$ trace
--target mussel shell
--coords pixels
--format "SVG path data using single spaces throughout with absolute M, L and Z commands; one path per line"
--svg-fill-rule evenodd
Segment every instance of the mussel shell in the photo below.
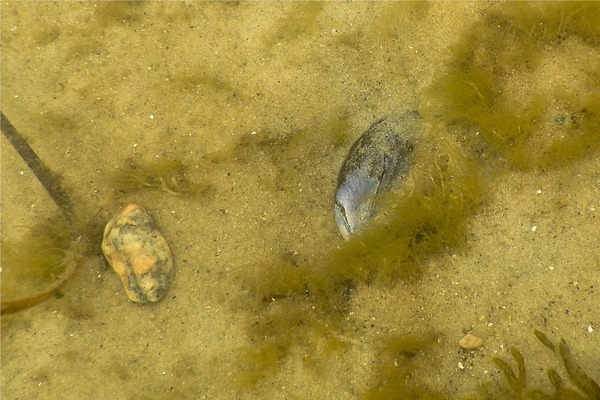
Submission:
M 415 139 L 420 128 L 421 117 L 417 111 L 411 110 L 396 115 L 383 118 L 371 125 L 352 146 L 340 170 L 334 204 L 334 215 L 341 234 L 346 239 L 358 232 L 364 224 L 374 216 L 376 210 L 373 196 L 388 190 L 393 183 L 405 177 L 410 167 L 410 155 L 415 144 Z

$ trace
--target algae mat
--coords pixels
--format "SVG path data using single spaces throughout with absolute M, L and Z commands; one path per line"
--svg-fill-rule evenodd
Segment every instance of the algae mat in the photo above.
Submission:
M 600 31 L 594 26 L 600 12 L 595 4 L 393 3 L 18 2 L 2 2 L 2 111 L 59 179 L 75 204 L 76 222 L 67 227 L 52 201 L 6 139 L 2 138 L 2 300 L 29 295 L 59 276 L 56 258 L 31 281 L 18 273 L 28 254 L 65 254 L 78 268 L 55 296 L 28 309 L 2 317 L 2 398 L 236 399 L 259 398 L 479 398 L 523 395 L 513 390 L 542 390 L 550 399 L 555 388 L 543 369 L 554 368 L 565 384 L 593 399 L 594 386 L 571 381 L 567 370 L 577 364 L 589 380 L 597 382 L 600 359 L 598 291 L 600 286 L 599 161 Z M 337 173 L 352 142 L 377 119 L 408 107 L 419 109 L 424 121 L 423 139 L 405 188 L 381 200 L 385 211 L 372 229 L 348 244 L 340 238 L 331 211 Z M 101 257 L 100 246 L 103 226 L 125 203 L 138 202 L 148 209 L 174 252 L 176 275 L 167 297 L 153 305 L 128 302 L 120 282 Z M 509 347 L 521 350 L 528 372 L 524 388 L 507 379 L 497 357 L 516 368 Z M 567 367 L 533 335 L 536 328 L 555 342 L 565 337 L 572 355 Z M 468 331 L 484 340 L 482 348 L 464 351 L 457 343 Z M 74 243 L 63 231 L 75 231 L 83 238 Z

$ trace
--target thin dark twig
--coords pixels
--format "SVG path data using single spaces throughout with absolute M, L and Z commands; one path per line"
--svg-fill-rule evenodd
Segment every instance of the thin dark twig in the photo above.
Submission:
M 2 132 L 29 167 L 36 177 L 44 187 L 66 218 L 69 223 L 73 221 L 74 213 L 73 205 L 71 200 L 60 184 L 57 178 L 30 147 L 27 142 L 10 122 L 2 112 L 0 112 Z

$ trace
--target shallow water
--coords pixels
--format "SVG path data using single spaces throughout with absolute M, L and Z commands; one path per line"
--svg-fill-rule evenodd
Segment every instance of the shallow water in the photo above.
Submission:
M 343 350 L 325 351 L 319 341 L 329 333 L 302 338 L 252 390 L 240 383 L 240 371 L 248 361 L 241 350 L 258 344 L 252 330 L 257 301 L 248 293 L 253 276 L 260 283 L 263 264 L 310 264 L 343 243 L 333 218 L 332 204 L 338 171 L 352 142 L 377 119 L 407 106 L 426 107 L 422 94 L 450 65 L 457 45 L 495 6 L 487 3 L 123 3 L 44 3 L 2 2 L 2 110 L 51 169 L 60 175 L 77 208 L 78 227 L 90 245 L 84 262 L 63 289 L 64 296 L 2 319 L 2 398 L 56 398 L 359 398 L 379 380 L 377 345 L 387 336 L 433 331 L 440 335 L 426 354 L 417 355 L 413 380 L 458 398 L 466 396 L 482 383 L 504 379 L 491 358 L 497 354 L 508 360 L 510 344 L 523 350 L 532 384 L 551 390 L 542 370 L 552 365 L 567 380 L 560 363 L 533 337 L 533 328 L 567 339 L 578 362 L 597 382 L 600 359 L 598 292 L 600 286 L 599 153 L 549 170 L 494 167 L 481 169 L 488 187 L 484 203 L 470 219 L 467 247 L 447 250 L 428 259 L 420 279 L 391 285 L 361 284 L 353 290 L 344 323 L 329 332 L 343 343 Z M 167 297 L 154 306 L 129 303 L 117 276 L 105 266 L 99 247 L 103 226 L 124 204 L 136 201 L 148 208 L 172 247 L 177 274 Z M 3 137 L 2 142 L 2 238 L 27 238 L 27 230 L 58 212 L 30 171 Z M 573 78 L 600 64 L 599 48 L 573 40 L 547 51 L 532 74 L 518 73 L 507 79 L 507 89 L 521 105 L 532 91 L 546 91 L 558 84 L 565 92 L 595 89 Z M 186 178 L 209 188 L 195 195 L 173 194 L 159 188 L 121 192 L 114 175 L 133 164 L 150 163 L 176 159 L 186 166 Z M 435 114 L 430 117 L 426 139 L 433 143 L 447 140 L 460 147 L 467 132 L 436 129 Z M 462 351 L 456 343 L 468 330 L 484 338 L 484 347 L 472 353 Z M 575 54 L 585 62 L 586 67 L 565 69 Z

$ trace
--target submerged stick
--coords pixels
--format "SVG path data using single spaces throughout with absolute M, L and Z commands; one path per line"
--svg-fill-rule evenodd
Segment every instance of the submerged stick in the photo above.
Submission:
M 37 155 L 22 136 L 1 111 L 0 112 L 1 131 L 11 144 L 46 190 L 65 217 L 75 243 L 79 243 L 80 235 L 73 229 L 74 213 L 74 208 L 71 199 L 61 186 L 57 177 L 43 162 Z M 67 267 L 55 282 L 43 291 L 27 297 L 11 300 L 2 300 L 0 312 L 3 316 L 9 314 L 31 307 L 44 301 L 57 293 L 60 288 L 72 275 L 80 262 L 71 261 L 66 263 Z
M 1 128 L 2 132 L 25 162 L 43 186 L 64 215 L 69 223 L 73 221 L 74 213 L 73 205 L 71 200 L 60 184 L 57 178 L 30 147 L 27 142 L 10 122 L 2 112 L 0 112 L 1 124 Z

